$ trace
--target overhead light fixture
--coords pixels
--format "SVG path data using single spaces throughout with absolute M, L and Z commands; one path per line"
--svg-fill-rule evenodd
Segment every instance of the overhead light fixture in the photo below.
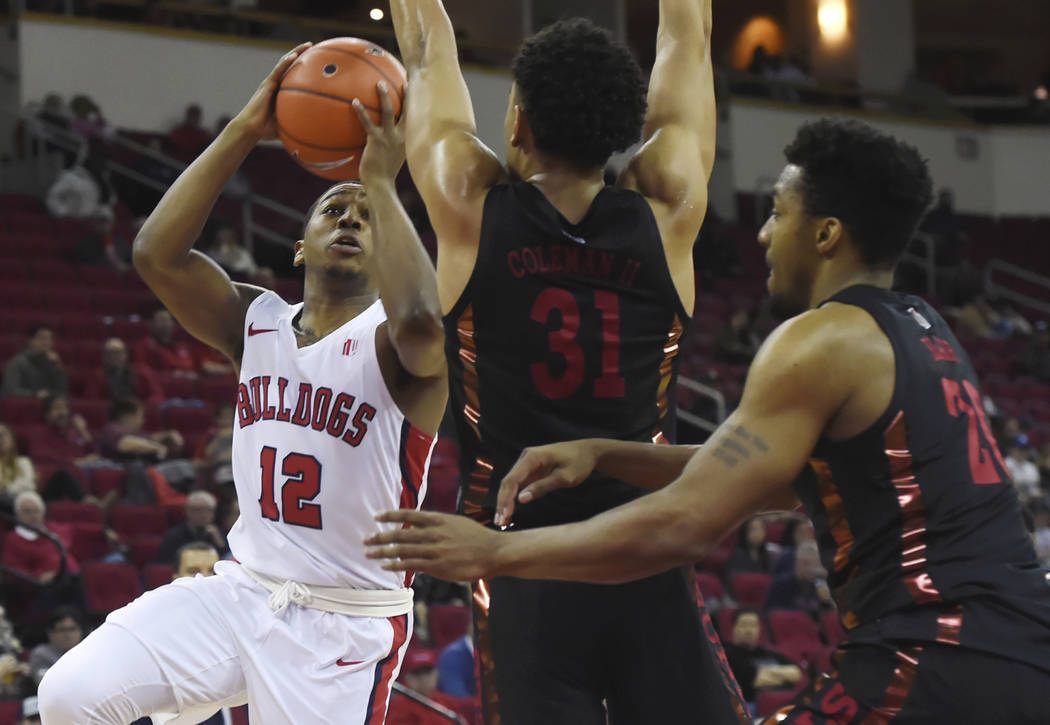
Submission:
M 820 0 L 818 12 L 818 23 L 823 39 L 828 42 L 835 43 L 844 39 L 848 31 L 848 12 L 845 0 Z
M 381 21 L 384 17 L 384 11 L 380 8 L 371 8 L 369 15 L 373 21 Z

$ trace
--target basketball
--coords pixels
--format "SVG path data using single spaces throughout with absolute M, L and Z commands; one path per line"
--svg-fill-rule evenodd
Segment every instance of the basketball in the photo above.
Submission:
M 357 180 L 361 154 L 368 136 L 352 108 L 352 101 L 358 97 L 376 124 L 381 122 L 381 108 L 377 85 L 380 80 L 387 83 L 395 116 L 400 118 L 406 82 L 406 71 L 398 60 L 379 46 L 358 38 L 343 37 L 326 40 L 305 51 L 285 73 L 276 96 L 275 111 L 279 138 L 287 150 L 298 163 L 314 174 L 333 181 Z

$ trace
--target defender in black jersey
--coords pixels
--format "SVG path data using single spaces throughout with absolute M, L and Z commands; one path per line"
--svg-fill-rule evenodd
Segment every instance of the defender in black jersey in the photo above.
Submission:
M 439 286 L 445 320 L 452 403 L 461 451 L 461 513 L 491 526 L 499 483 L 525 447 L 593 435 L 645 442 L 674 440 L 674 396 L 680 342 L 695 302 L 691 249 L 706 210 L 707 182 L 714 156 L 714 96 L 710 56 L 711 0 L 662 0 L 657 60 L 647 94 L 639 67 L 627 50 L 587 20 L 560 21 L 525 42 L 513 65 L 514 85 L 507 110 L 507 168 L 478 140 L 471 103 L 459 68 L 452 27 L 439 0 L 395 0 L 390 8 L 413 94 L 404 117 L 409 166 L 437 233 Z M 532 725 L 673 722 L 741 723 L 746 714 L 706 613 L 698 607 L 689 569 L 668 566 L 643 581 L 613 588 L 501 578 L 477 582 L 475 617 L 487 724 Z M 518 529 L 582 520 L 638 497 L 640 490 L 598 474 L 583 485 L 523 508 L 515 524 Z M 615 186 L 606 186 L 603 173 L 611 154 L 640 140 L 644 141 Z
M 833 659 L 834 670 L 768 721 L 799 724 L 966 723 L 1017 725 L 1050 723 L 1050 588 L 1023 525 L 1020 505 L 983 411 L 980 388 L 969 359 L 941 316 L 920 298 L 891 291 L 893 269 L 932 196 L 932 182 L 918 151 L 856 122 L 822 121 L 804 126 L 787 152 L 788 163 L 776 187 L 773 214 L 758 236 L 772 269 L 768 287 L 786 312 L 802 312 L 774 332 L 753 362 L 740 406 L 701 449 L 596 440 L 557 444 L 527 451 L 504 480 L 497 506 L 502 516 L 513 516 L 515 505 L 582 482 L 595 469 L 657 492 L 583 522 L 502 535 L 448 516 L 395 514 L 386 519 L 414 524 L 402 534 L 375 537 L 377 555 L 404 557 L 401 565 L 447 577 L 492 575 L 615 582 L 642 577 L 673 563 L 695 560 L 754 512 L 801 502 L 812 520 L 846 635 Z

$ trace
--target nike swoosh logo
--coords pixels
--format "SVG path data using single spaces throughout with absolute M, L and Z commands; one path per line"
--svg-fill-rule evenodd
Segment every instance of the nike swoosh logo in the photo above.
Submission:
M 277 328 L 269 329 L 254 329 L 253 323 L 249 323 L 248 334 L 249 337 L 264 333 L 274 332 L 277 331 Z
M 361 664 L 365 660 L 357 661 L 345 661 L 339 658 L 335 663 L 339 666 L 351 666 Z

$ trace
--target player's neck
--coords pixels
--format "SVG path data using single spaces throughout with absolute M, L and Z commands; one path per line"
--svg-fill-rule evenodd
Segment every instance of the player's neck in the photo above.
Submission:
M 837 266 L 829 264 L 818 277 L 814 284 L 809 307 L 815 307 L 844 289 L 859 285 L 865 285 L 888 289 L 892 288 L 894 277 L 894 270 L 873 269 L 863 266 Z
M 594 199 L 605 185 L 603 170 L 600 166 L 588 171 L 541 155 L 536 154 L 529 158 L 521 171 L 522 178 L 540 190 L 552 205 L 568 220 L 573 223 L 579 222 L 588 211 Z
M 370 307 L 378 298 L 378 291 L 368 288 L 348 287 L 344 280 L 336 284 L 331 281 L 308 280 L 304 287 L 304 304 L 297 321 L 298 331 L 302 333 L 302 337 L 311 342 L 324 337 Z

